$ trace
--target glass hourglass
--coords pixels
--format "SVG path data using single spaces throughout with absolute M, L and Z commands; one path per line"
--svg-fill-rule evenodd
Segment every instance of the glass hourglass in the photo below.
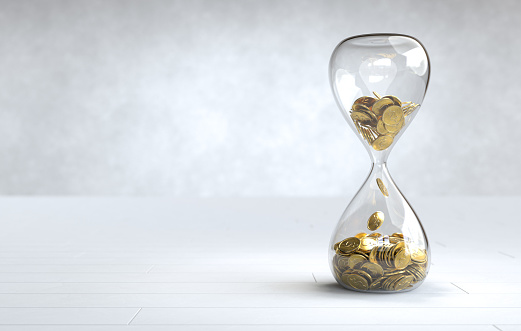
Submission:
M 342 215 L 333 233 L 329 247 L 329 261 L 331 270 L 338 283 L 347 289 L 366 292 L 402 292 L 414 289 L 424 281 L 430 267 L 430 252 L 426 235 L 416 214 L 391 178 L 386 165 L 389 153 L 418 112 L 428 85 L 430 70 L 429 58 L 422 44 L 413 37 L 394 34 L 371 34 L 351 37 L 341 42 L 335 49 L 331 57 L 329 70 L 331 87 L 341 112 L 369 153 L 373 164 L 369 175 Z

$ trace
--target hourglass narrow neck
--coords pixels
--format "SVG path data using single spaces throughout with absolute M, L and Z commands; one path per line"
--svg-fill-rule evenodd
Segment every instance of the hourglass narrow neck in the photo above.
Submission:
M 389 153 L 389 151 L 385 151 L 379 152 L 369 151 L 370 157 L 373 164 L 373 167 L 382 167 L 386 168 L 386 164 Z
M 388 175 L 388 170 L 386 162 L 374 162 L 374 159 L 373 162 L 372 167 L 370 172 L 370 176 L 375 175 L 379 176 L 384 174 L 387 175 Z
M 387 161 L 389 155 L 392 149 L 394 144 L 390 146 L 384 150 L 380 151 L 378 151 L 373 148 L 368 144 L 363 144 L 366 149 L 369 155 L 371 160 L 374 165 L 385 165 Z

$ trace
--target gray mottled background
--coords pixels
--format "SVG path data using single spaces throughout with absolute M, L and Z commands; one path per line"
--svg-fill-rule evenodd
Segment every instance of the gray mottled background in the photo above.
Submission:
M 521 130 L 521 111 L 517 99 L 521 94 L 521 44 L 519 20 L 521 1 L 270 1 L 0 1 L 0 193 L 6 195 L 163 195 L 186 196 L 322 196 L 354 194 L 371 167 L 368 155 L 338 111 L 328 85 L 328 58 L 338 42 L 351 35 L 376 32 L 393 32 L 414 35 L 424 43 L 432 60 L 432 80 L 421 111 L 390 155 L 389 170 L 406 195 L 518 195 Z

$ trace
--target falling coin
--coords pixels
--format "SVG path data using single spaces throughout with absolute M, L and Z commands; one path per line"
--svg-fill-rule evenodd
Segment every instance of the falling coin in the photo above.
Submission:
M 377 211 L 370 216 L 368 220 L 367 226 L 369 230 L 374 231 L 380 227 L 384 221 L 384 213 L 380 211 Z
M 376 181 L 379 188 L 383 195 L 387 197 L 389 194 L 387 189 L 383 183 L 383 181 L 379 178 L 377 178 Z

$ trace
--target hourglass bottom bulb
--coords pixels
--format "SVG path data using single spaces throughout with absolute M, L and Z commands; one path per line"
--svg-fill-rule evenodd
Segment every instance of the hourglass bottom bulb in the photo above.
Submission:
M 349 288 L 364 291 L 399 291 L 414 287 L 414 284 L 424 281 L 427 271 L 427 251 L 405 242 L 403 234 L 394 232 L 391 236 L 378 233 L 369 234 L 360 233 L 355 236 L 347 238 L 334 245 L 335 254 L 332 262 L 335 275 L 338 281 Z

